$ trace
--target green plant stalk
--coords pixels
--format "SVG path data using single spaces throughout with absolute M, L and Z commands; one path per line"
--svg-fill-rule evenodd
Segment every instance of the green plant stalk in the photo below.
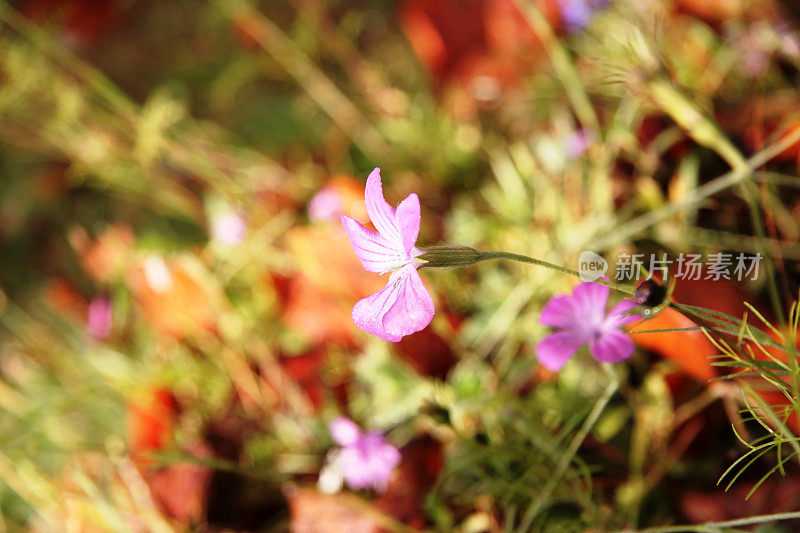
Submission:
M 56 46 L 52 37 L 45 31 L 33 24 L 22 16 L 4 0 L 0 0 L 0 20 L 14 30 L 25 37 L 46 55 L 63 64 L 66 68 L 84 79 L 97 90 L 98 94 L 108 101 L 112 108 L 116 107 L 118 112 L 125 118 L 131 121 L 135 120 L 138 110 L 138 106 L 115 86 L 108 78 L 70 52 L 62 46 Z
M 235 21 L 240 16 L 251 17 L 259 23 L 258 30 L 248 31 L 249 35 L 258 42 L 261 47 L 271 55 L 312 99 L 355 144 L 366 153 L 375 156 L 391 153 L 389 145 L 378 131 L 352 102 L 276 24 L 259 12 L 248 1 L 226 2 L 218 0 L 215 3 L 224 15 Z
M 773 341 L 765 332 L 755 329 L 746 328 L 746 324 L 737 319 L 730 323 L 730 328 L 707 325 L 711 320 L 708 315 L 704 316 L 694 311 L 701 308 L 672 303 L 670 306 L 686 315 L 699 324 L 704 325 L 701 329 L 708 338 L 723 354 L 727 353 L 732 360 L 741 359 L 727 344 L 722 338 L 718 339 L 711 335 L 711 331 L 725 335 L 731 335 L 735 332 L 732 326 L 739 324 L 738 342 L 745 338 L 759 345 L 763 344 L 785 350 L 788 358 L 788 373 L 792 376 L 788 386 L 791 390 L 791 395 L 793 411 L 800 422 L 800 411 L 796 406 L 796 402 L 800 395 L 800 368 L 798 368 L 797 354 L 792 335 L 787 339 L 764 318 L 754 307 L 745 303 L 749 310 L 774 332 L 779 335 L 782 342 Z M 778 424 L 778 428 L 795 449 L 800 462 L 800 450 L 792 432 L 779 419 L 766 404 L 762 406 L 771 422 Z M 778 384 L 761 368 L 754 366 L 760 377 L 774 386 L 780 388 Z M 725 313 L 715 312 L 718 319 L 726 317 Z M 757 338 L 753 331 L 759 332 L 761 338 Z M 740 384 L 743 390 L 747 384 Z M 772 430 L 765 426 L 768 431 Z
M 481 251 L 462 246 L 435 246 L 424 249 L 425 253 L 417 258 L 424 261 L 419 268 L 467 266 L 483 261 L 497 259 L 505 259 L 538 266 L 580 278 L 581 276 L 578 271 L 535 258 L 515 253 L 499 251 Z M 609 287 L 615 290 L 631 295 L 635 293 L 635 288 L 629 285 L 620 284 L 602 279 L 596 279 L 595 282 Z
M 768 239 L 765 232 L 755 192 L 753 191 L 754 185 L 751 181 L 743 181 L 741 185 L 742 193 L 748 206 L 753 225 L 759 245 L 759 251 L 765 258 L 769 254 L 767 245 Z M 780 296 L 777 282 L 775 266 L 771 261 L 766 261 L 765 270 L 767 277 L 767 287 L 771 303 L 781 327 L 786 326 L 786 318 Z
M 599 122 L 585 86 L 577 72 L 573 60 L 560 39 L 556 35 L 548 21 L 532 0 L 514 0 L 515 6 L 542 43 L 557 77 L 564 88 L 567 97 L 581 125 L 595 132 L 599 131 Z M 608 213 L 614 206 L 608 181 L 610 156 L 605 146 L 597 146 L 593 152 L 591 168 L 588 172 L 591 203 L 595 212 Z
M 481 260 L 502 259 L 506 259 L 539 266 L 580 278 L 580 272 L 538 259 L 518 254 L 507 252 L 501 252 L 489 251 L 487 252 L 481 252 L 483 256 Z M 631 286 L 617 283 L 596 278 L 595 282 L 609 287 L 615 290 L 631 295 L 635 293 L 635 288 Z
M 0 21 L 16 32 L 54 62 L 54 70 L 83 81 L 95 92 L 98 98 L 98 108 L 102 108 L 111 118 L 119 121 L 112 127 L 123 137 L 128 137 L 138 126 L 142 109 L 122 91 L 104 74 L 61 46 L 47 33 L 25 19 L 4 1 L 0 0 Z M 202 144 L 203 139 L 186 138 L 185 131 L 178 142 L 175 135 L 172 131 L 168 138 L 162 141 L 171 163 L 203 177 L 208 184 L 225 196 L 225 190 L 237 184 L 237 180 L 231 180 L 229 174 L 215 164 L 214 159 L 202 154 L 208 149 L 204 146 L 197 148 L 193 143 Z M 274 162 L 259 154 L 262 163 L 268 166 L 275 172 L 281 172 L 281 167 Z M 162 181 L 157 187 L 166 186 Z
M 641 533 L 665 533 L 698 532 L 719 533 L 722 529 L 735 527 L 752 525 L 778 521 L 800 519 L 800 512 L 788 512 L 764 515 L 760 515 L 719 522 L 708 522 L 704 524 L 698 524 L 647 528 L 639 531 Z
M 625 241 L 651 226 L 683 210 L 697 205 L 707 198 L 737 184 L 751 176 L 752 171 L 768 162 L 800 140 L 800 128 L 789 131 L 782 131 L 777 141 L 753 155 L 747 161 L 747 168 L 739 168 L 730 171 L 697 188 L 691 197 L 680 203 L 672 203 L 653 211 L 641 215 L 631 220 L 625 222 L 620 226 L 605 233 L 610 237 L 595 239 L 595 248 L 599 250 L 605 249 L 614 244 Z
M 770 328 L 783 343 L 780 347 L 786 351 L 789 365 L 789 372 L 792 378 L 790 383 L 792 396 L 794 400 L 793 404 L 794 408 L 794 413 L 800 425 L 800 409 L 797 408 L 796 403 L 800 398 L 800 365 L 798 365 L 795 332 L 791 325 L 785 322 L 780 323 L 784 331 L 782 332 L 773 327 L 753 306 L 745 302 L 746 307 L 758 317 L 764 324 Z M 790 311 L 790 323 L 793 323 L 794 319 L 793 315 L 797 312 L 796 301 Z M 800 449 L 797 454 L 800 455 Z
M 791 364 L 792 382 L 792 392 L 796 401 L 800 400 L 800 364 L 798 361 L 796 329 L 793 325 L 796 325 L 796 314 L 798 310 L 797 306 L 800 305 L 800 301 L 795 301 L 794 308 L 790 310 L 790 321 L 786 328 L 785 345 L 787 349 L 787 356 Z M 800 410 L 795 405 L 795 415 L 797 419 L 800 428 Z
M 757 202 L 750 182 L 743 180 L 752 174 L 752 167 L 739 151 L 707 116 L 696 108 L 694 104 L 665 78 L 660 77 L 649 84 L 650 93 L 658 106 L 668 114 L 698 143 L 714 151 L 736 172 L 742 176 L 741 190 L 748 207 L 761 252 L 765 257 L 767 254 L 765 242 L 766 237 Z M 785 325 L 785 317 L 778 289 L 774 266 L 770 263 L 765 268 L 768 282 L 767 284 L 771 302 L 781 325 Z
M 556 467 L 555 471 L 539 494 L 535 501 L 531 504 L 523 515 L 517 531 L 523 533 L 530 531 L 533 521 L 561 479 L 573 458 L 617 390 L 619 386 L 619 378 L 612 368 L 606 365 L 601 365 L 611 378 L 610 382 L 577 433 L 573 438 Z
M 650 94 L 660 108 L 664 111 L 690 135 L 695 141 L 717 153 L 732 169 L 749 173 L 750 169 L 746 160 L 715 124 L 700 111 L 667 79 L 660 77 L 649 84 Z
M 557 38 L 549 23 L 531 0 L 512 0 L 517 9 L 523 16 L 528 24 L 541 41 L 550 59 L 551 64 L 557 76 L 562 83 L 575 112 L 583 126 L 593 129 L 598 129 L 598 120 L 584 87 L 567 52 L 563 46 L 561 40 Z
M 747 394 L 754 399 L 759 409 L 761 409 L 773 428 L 777 429 L 779 435 L 783 442 L 788 442 L 796 453 L 798 463 L 800 463 L 800 444 L 797 437 L 793 433 L 765 401 L 746 383 L 742 383 L 740 386 L 743 392 Z
M 730 165 L 732 170 L 741 176 L 740 183 L 741 193 L 747 205 L 762 257 L 768 255 L 767 239 L 753 183 L 747 179 L 752 173 L 752 166 L 722 132 L 677 89 L 666 78 L 659 78 L 650 84 L 651 95 L 662 109 L 666 112 L 698 143 L 714 151 Z M 775 268 L 773 262 L 767 261 L 764 270 L 767 277 L 768 294 L 779 324 L 782 328 L 786 326 L 786 318 L 780 296 Z M 800 369 L 792 347 L 788 354 L 791 366 L 791 387 L 795 398 L 800 392 Z M 800 412 L 795 410 L 796 415 L 800 421 Z

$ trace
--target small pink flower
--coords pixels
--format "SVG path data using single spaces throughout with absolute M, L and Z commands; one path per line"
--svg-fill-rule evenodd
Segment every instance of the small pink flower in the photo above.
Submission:
M 619 328 L 624 325 L 637 321 L 642 317 L 628 313 L 638 304 L 632 300 L 624 300 L 616 304 L 606 316 L 605 311 L 610 289 L 604 285 L 592 282 L 587 282 L 576 285 L 571 296 L 559 295 L 552 298 L 543 309 L 540 318 L 540 323 L 561 330 L 545 336 L 536 347 L 536 354 L 540 363 L 551 371 L 559 371 L 569 358 L 584 344 L 588 344 L 590 352 L 595 359 L 602 362 L 618 362 L 629 358 L 633 353 L 634 345 L 629 335 Z
M 100 296 L 93 299 L 88 306 L 87 317 L 87 329 L 90 335 L 94 338 L 100 340 L 106 339 L 110 333 L 112 322 L 112 308 L 109 299 L 104 296 Z
M 316 221 L 322 221 L 333 220 L 336 216 L 342 212 L 343 207 L 341 198 L 338 192 L 330 188 L 325 187 L 318 191 L 311 199 L 308 206 L 308 214 L 310 219 Z
M 574 132 L 567 137 L 564 142 L 564 149 L 567 155 L 571 159 L 576 159 L 585 153 L 594 141 L 594 134 L 591 130 L 585 129 L 581 129 Z
M 401 455 L 398 449 L 387 442 L 380 432 L 364 432 L 350 419 L 341 416 L 332 421 L 329 428 L 334 441 L 342 447 L 333 453 L 334 458 L 328 468 L 332 468 L 347 484 L 352 489 L 360 489 L 371 488 L 380 492 L 385 491 L 394 468 L 400 463 Z M 331 475 L 329 470 L 326 475 Z
M 212 223 L 212 234 L 215 240 L 226 246 L 235 246 L 244 240 L 247 234 L 248 229 L 245 221 L 237 212 L 229 212 L 213 218 Z
M 603 7 L 607 2 L 607 0 L 559 0 L 558 4 L 560 9 L 562 20 L 569 31 L 573 33 L 577 32 L 585 28 L 589 23 L 595 11 Z
M 397 342 L 404 336 L 424 329 L 431 321 L 434 314 L 434 304 L 417 271 L 419 265 L 413 260 L 425 252 L 415 247 L 420 225 L 420 203 L 417 195 L 413 193 L 406 197 L 395 210 L 384 200 L 379 167 L 375 168 L 366 180 L 365 199 L 367 212 L 377 231 L 369 230 L 357 221 L 344 215 L 339 215 L 355 252 L 365 270 L 377 273 L 392 272 L 385 288 L 357 302 L 352 311 L 352 317 L 355 324 L 363 330 L 390 342 Z

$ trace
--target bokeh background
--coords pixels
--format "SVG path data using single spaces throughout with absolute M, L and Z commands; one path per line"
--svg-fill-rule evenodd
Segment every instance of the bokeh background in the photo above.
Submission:
M 381 167 L 386 198 L 393 205 L 414 191 L 423 203 L 419 246 L 446 243 L 522 253 L 574 268 L 581 251 L 590 249 L 613 261 L 629 253 L 761 253 L 765 258 L 758 280 L 678 283 L 679 300 L 741 316 L 746 299 L 772 319 L 797 297 L 800 223 L 797 170 L 800 163 L 800 15 L 793 0 L 250 0 L 17 0 L 0 7 L 0 531 L 402 531 L 430 528 L 446 531 L 514 531 L 533 502 L 542 507 L 529 527 L 544 531 L 608 530 L 718 520 L 800 508 L 800 476 L 790 465 L 749 492 L 774 463 L 763 456 L 726 491 L 716 480 L 745 449 L 730 426 L 746 431 L 737 388 L 709 384 L 718 372 L 708 358 L 719 351 L 700 332 L 644 333 L 634 358 L 619 368 L 624 382 L 563 476 L 552 477 L 566 445 L 609 379 L 584 353 L 557 375 L 540 369 L 533 348 L 547 330 L 537 322 L 543 303 L 576 283 L 567 276 L 519 264 L 489 263 L 462 269 L 422 271 L 438 310 L 430 327 L 393 345 L 359 331 L 349 318 L 353 304 L 386 282 L 360 268 L 338 221 L 341 212 L 365 222 L 363 183 L 373 167 Z M 323 494 L 316 489 L 317 475 L 333 445 L 326 424 L 339 413 L 386 434 L 404 456 L 386 492 Z M 687 327 L 685 317 L 666 313 L 649 322 L 651 329 Z M 553 479 L 546 502 L 536 496 Z

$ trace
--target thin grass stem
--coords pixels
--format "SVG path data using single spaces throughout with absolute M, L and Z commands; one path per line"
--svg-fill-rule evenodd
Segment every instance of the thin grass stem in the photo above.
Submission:
M 717 533 L 722 529 L 727 528 L 760 524 L 779 521 L 800 519 L 800 512 L 787 512 L 764 515 L 759 515 L 726 521 L 716 522 L 708 522 L 704 524 L 699 524 L 672 526 L 667 526 L 648 528 L 640 530 L 640 533 L 657 533 L 702 532 Z
M 530 531 L 532 523 L 551 495 L 556 486 L 561 480 L 567 468 L 594 425 L 619 387 L 619 378 L 615 372 L 603 365 L 611 379 L 603 393 L 597 401 L 578 432 L 573 438 L 560 460 L 555 471 L 541 491 L 536 499 L 527 509 L 522 517 L 517 531 L 521 533 Z

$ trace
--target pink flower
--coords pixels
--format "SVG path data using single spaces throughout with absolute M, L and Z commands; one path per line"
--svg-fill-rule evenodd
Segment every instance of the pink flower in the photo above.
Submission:
M 100 340 L 106 339 L 110 332 L 112 324 L 112 308 L 110 302 L 106 296 L 98 296 L 91 301 L 88 307 L 87 316 L 87 329 L 90 335 L 94 338 Z
M 379 167 L 375 168 L 366 180 L 365 199 L 367 212 L 377 231 L 369 230 L 357 221 L 344 215 L 340 216 L 355 253 L 365 270 L 381 274 L 391 272 L 387 285 L 381 290 L 357 302 L 352 311 L 353 322 L 361 329 L 388 341 L 397 342 L 404 336 L 424 329 L 431 321 L 434 314 L 434 304 L 419 276 L 415 259 L 425 252 L 415 247 L 421 219 L 419 199 L 415 193 L 410 194 L 394 209 L 384 200 Z
M 235 246 L 244 240 L 248 232 L 247 224 L 243 218 L 236 212 L 228 212 L 212 218 L 212 234 L 215 240 L 226 246 Z
M 561 330 L 550 334 L 540 341 L 536 348 L 536 355 L 542 365 L 552 371 L 559 371 L 569 358 L 584 344 L 588 344 L 590 352 L 595 359 L 602 362 L 618 362 L 629 358 L 633 353 L 634 345 L 629 335 L 620 329 L 621 326 L 637 321 L 641 318 L 628 312 L 638 304 L 632 300 L 624 300 L 616 304 L 606 316 L 605 311 L 610 289 L 604 285 L 587 281 L 576 286 L 572 295 L 558 295 L 552 298 L 543 309 L 540 318 L 540 323 Z
M 570 134 L 564 141 L 564 149 L 567 155 L 571 159 L 576 159 L 585 153 L 594 141 L 594 134 L 591 130 L 585 129 L 581 129 Z
M 310 219 L 316 221 L 323 221 L 332 220 L 343 210 L 342 200 L 338 192 L 330 188 L 323 188 L 316 193 L 311 199 L 308 205 L 308 214 Z
M 334 441 L 342 447 L 333 452 L 331 460 L 320 478 L 320 483 L 326 485 L 327 492 L 331 492 L 337 487 L 328 480 L 323 480 L 323 476 L 331 477 L 336 476 L 344 480 L 351 489 L 359 489 L 372 488 L 380 492 L 385 491 L 393 470 L 400 462 L 401 456 L 399 450 L 387 442 L 380 432 L 364 432 L 350 419 L 341 416 L 331 422 L 329 428 Z
M 568 30 L 573 33 L 584 29 L 589 23 L 594 12 L 603 7 L 607 0 L 558 0 L 562 18 Z

